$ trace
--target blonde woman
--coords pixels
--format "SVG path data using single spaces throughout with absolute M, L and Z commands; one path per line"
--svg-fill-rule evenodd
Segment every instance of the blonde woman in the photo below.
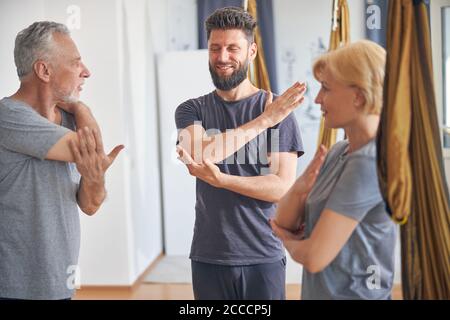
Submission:
M 321 56 L 312 67 L 315 77 L 322 85 L 315 102 L 321 106 L 327 128 L 343 128 L 348 139 L 336 143 L 328 152 L 321 146 L 309 166 L 279 203 L 275 219 L 270 222 L 274 232 L 282 241 L 293 259 L 303 265 L 302 299 L 390 299 L 394 274 L 394 254 L 396 238 L 396 227 L 386 212 L 385 204 L 379 190 L 376 167 L 376 147 L 375 138 L 380 118 L 385 60 L 385 50 L 371 41 L 359 41 Z

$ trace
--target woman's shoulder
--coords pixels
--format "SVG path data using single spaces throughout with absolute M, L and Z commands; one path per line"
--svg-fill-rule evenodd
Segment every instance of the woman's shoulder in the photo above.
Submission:
M 364 163 L 365 166 L 372 166 L 376 161 L 376 140 L 374 139 L 371 140 L 366 144 L 360 148 L 353 152 L 348 153 L 349 143 L 347 139 L 335 143 L 329 151 L 325 161 L 324 166 L 330 163 L 335 163 L 338 161 L 344 160 L 347 163 L 351 163 L 352 165 L 356 163 Z

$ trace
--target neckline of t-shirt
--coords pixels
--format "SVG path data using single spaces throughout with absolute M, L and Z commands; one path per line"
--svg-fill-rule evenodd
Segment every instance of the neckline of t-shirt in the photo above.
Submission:
M 233 101 L 229 101 L 225 100 L 221 97 L 220 96 L 215 89 L 213 92 L 214 96 L 220 100 L 222 102 L 226 104 L 234 104 L 238 103 L 243 102 L 245 101 L 253 98 L 259 94 L 260 94 L 265 91 L 261 90 L 263 89 L 259 89 L 258 91 L 251 95 L 242 99 Z
M 31 109 L 31 111 L 35 113 L 41 117 L 48 120 L 49 121 L 48 119 L 44 117 L 36 110 L 30 105 L 27 103 L 21 100 L 19 100 L 9 97 L 5 97 L 1 100 L 7 99 L 5 100 L 9 100 L 16 104 L 20 105 L 21 104 L 25 106 L 30 109 Z M 64 126 L 65 120 L 66 115 L 64 110 L 60 108 L 57 108 L 60 110 L 61 118 L 61 123 L 55 125 Z
M 344 146 L 344 151 L 341 155 L 341 158 L 345 158 L 349 156 L 357 155 L 358 154 L 363 150 L 369 146 L 374 140 L 375 142 L 375 138 L 373 138 L 368 141 L 368 142 L 357 149 L 350 153 L 348 153 L 349 146 L 349 142 L 348 139 L 344 140 L 346 143 L 345 148 Z

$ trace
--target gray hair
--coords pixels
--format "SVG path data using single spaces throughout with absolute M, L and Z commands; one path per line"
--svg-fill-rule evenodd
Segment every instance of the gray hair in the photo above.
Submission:
M 53 33 L 57 32 L 60 33 L 70 35 L 70 32 L 66 26 L 55 22 L 44 21 L 40 22 L 36 22 L 18 33 L 15 41 L 14 58 L 18 76 L 21 78 L 27 75 L 32 71 L 34 63 L 39 59 L 49 60 L 53 45 Z

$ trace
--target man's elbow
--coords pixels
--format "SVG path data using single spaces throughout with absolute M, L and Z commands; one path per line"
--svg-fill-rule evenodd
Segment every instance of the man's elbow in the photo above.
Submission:
M 101 189 L 100 187 L 93 189 L 95 190 L 90 189 L 86 189 L 85 186 L 82 191 L 77 193 L 77 203 L 82 212 L 90 216 L 94 215 L 102 205 L 106 198 L 106 191 L 103 186 Z
M 99 206 L 87 206 L 85 207 L 80 207 L 81 211 L 87 215 L 89 216 L 93 216 L 94 214 L 98 212 Z
M 100 202 L 100 199 L 97 199 L 97 201 L 92 201 L 88 204 L 84 205 L 81 205 L 79 202 L 79 206 L 83 213 L 84 213 L 87 215 L 92 216 L 96 213 L 97 213 L 102 204 L 104 200 L 104 196 Z

